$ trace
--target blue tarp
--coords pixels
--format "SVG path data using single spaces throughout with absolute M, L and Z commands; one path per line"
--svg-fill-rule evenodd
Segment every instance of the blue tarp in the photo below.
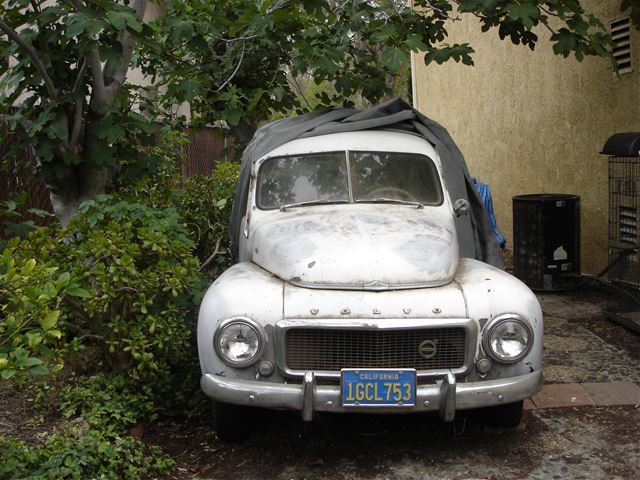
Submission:
M 491 194 L 489 186 L 486 184 L 478 181 L 476 177 L 471 177 L 477 192 L 485 207 L 489 215 L 490 224 L 500 248 L 505 248 L 506 240 L 502 233 L 498 229 L 493 207 Z

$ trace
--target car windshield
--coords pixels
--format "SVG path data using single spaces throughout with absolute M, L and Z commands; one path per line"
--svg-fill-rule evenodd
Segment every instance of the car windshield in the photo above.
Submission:
M 439 205 L 442 201 L 442 194 L 437 170 L 432 160 L 425 156 L 411 153 L 381 152 L 350 152 L 349 157 L 351 179 L 354 201 L 359 202 L 394 200 L 419 203 L 426 205 Z
M 408 153 L 356 151 L 349 153 L 348 160 L 345 152 L 327 152 L 276 157 L 265 160 L 260 167 L 258 174 L 256 202 L 260 209 L 271 209 L 318 204 L 357 202 L 386 202 L 411 203 L 423 205 L 438 205 L 442 203 L 442 191 L 436 166 L 431 159 L 423 155 Z

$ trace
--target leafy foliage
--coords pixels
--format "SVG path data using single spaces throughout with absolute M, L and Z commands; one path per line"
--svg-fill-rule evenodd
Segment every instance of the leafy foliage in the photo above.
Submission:
M 25 208 L 24 206 L 28 197 L 27 192 L 11 195 L 10 199 L 6 200 L 0 201 L 0 252 L 6 245 L 6 238 L 17 236 L 24 236 L 30 231 L 36 228 L 35 222 L 31 219 L 25 220 L 25 213 L 30 214 L 35 217 L 43 218 L 53 216 L 48 212 L 34 208 Z
M 64 417 L 68 419 L 76 419 L 80 418 L 91 428 L 105 431 L 115 435 L 125 432 L 142 421 L 153 420 L 155 416 L 152 390 L 150 385 L 135 383 L 125 375 L 108 375 L 101 373 L 93 376 L 81 378 L 76 382 L 66 386 L 60 391 L 60 408 Z
M 631 18 L 637 29 L 640 29 L 640 4 L 635 0 L 621 0 L 621 12 L 629 11 Z
M 392 79 L 406 69 L 409 59 L 408 52 L 425 51 L 425 63 L 454 61 L 472 65 L 473 47 L 467 43 L 451 44 L 446 41 L 450 24 L 469 15 L 479 18 L 483 31 L 496 30 L 501 38 L 533 48 L 539 39 L 535 28 L 542 25 L 548 29 L 555 53 L 566 57 L 572 54 L 580 60 L 586 55 L 607 55 L 608 38 L 597 18 L 585 12 L 578 1 L 550 0 L 414 0 L 415 10 L 405 0 L 389 0 L 336 2 L 328 0 L 293 2 L 266 0 L 259 2 L 237 1 L 208 3 L 174 0 L 167 3 L 167 13 L 152 25 L 159 49 L 145 49 L 145 65 L 149 73 L 161 73 L 167 88 L 164 101 L 170 104 L 186 100 L 190 102 L 195 120 L 211 123 L 217 120 L 224 120 L 239 131 L 248 125 L 254 127 L 262 119 L 293 110 L 301 111 L 317 106 L 351 106 L 355 95 L 373 103 L 390 94 L 394 86 Z M 319 90 L 311 100 L 300 96 L 298 79 L 309 77 L 319 84 L 329 82 L 333 88 Z
M 0 65 L 0 91 L 4 92 L 0 106 L 0 119 L 8 124 L 16 145 L 32 150 L 38 161 L 38 176 L 45 180 L 54 194 L 54 209 L 60 212 L 77 207 L 81 201 L 107 189 L 120 162 L 153 167 L 155 158 L 141 151 L 138 145 L 149 145 L 154 142 L 157 125 L 140 111 L 153 112 L 153 105 L 145 100 L 148 96 L 145 89 L 125 82 L 127 72 L 134 63 L 133 50 L 137 38 L 149 36 L 149 29 L 140 22 L 147 2 L 138 0 L 120 2 L 111 0 L 85 1 L 8 0 L 0 5 L 0 57 L 11 60 Z
M 11 244 L 16 255 L 38 258 L 44 265 L 66 265 L 75 283 L 62 294 L 63 301 L 60 305 L 65 319 L 62 329 L 67 337 L 81 343 L 95 343 L 101 348 L 110 369 L 122 371 L 134 368 L 130 375 L 137 375 L 134 371 L 157 370 L 166 367 L 166 358 L 180 358 L 188 344 L 190 330 L 184 316 L 193 306 L 193 286 L 198 276 L 198 262 L 191 254 L 193 244 L 174 209 L 155 209 L 139 204 L 120 201 L 108 196 L 99 196 L 93 201 L 84 202 L 80 213 L 66 229 L 38 229 L 24 241 Z
M 167 474 L 173 465 L 171 460 L 163 456 L 159 448 L 147 446 L 139 440 L 127 435 L 126 430 L 148 416 L 153 406 L 146 387 L 142 392 L 126 376 L 112 376 L 98 375 L 83 379 L 75 385 L 66 387 L 60 392 L 62 413 L 70 420 L 48 438 L 43 445 L 29 445 L 21 441 L 0 438 L 0 477 L 8 479 L 30 478 L 37 479 L 83 479 L 88 478 L 125 479 L 151 478 Z
M 162 456 L 161 450 L 157 447 L 149 447 L 139 440 L 131 437 L 109 436 L 97 429 L 85 429 L 80 425 L 74 425 L 54 434 L 41 446 L 32 446 L 22 441 L 0 438 L 0 475 L 3 479 L 14 480 L 27 478 L 37 480 L 53 480 L 99 478 L 112 480 L 154 478 L 168 473 L 174 462 Z
M 49 267 L 37 262 L 35 258 L 20 259 L 15 247 L 8 247 L 0 257 L 0 379 L 23 382 L 27 376 L 44 375 L 61 369 L 63 365 L 60 347 L 62 334 L 60 329 L 61 297 L 68 288 L 72 291 L 75 287 L 68 272 L 59 272 L 57 267 Z
M 239 175 L 239 164 L 228 162 L 219 162 L 211 176 L 195 176 L 185 180 L 182 188 L 176 198 L 176 206 L 193 238 L 196 242 L 196 253 L 203 263 L 210 259 L 212 263 L 205 265 L 213 279 L 229 266 L 232 258 L 229 241 L 229 221 L 235 190 Z M 211 256 L 217 252 L 216 257 Z

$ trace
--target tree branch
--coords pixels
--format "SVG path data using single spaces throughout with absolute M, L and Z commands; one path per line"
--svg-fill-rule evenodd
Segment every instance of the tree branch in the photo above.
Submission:
M 49 75 L 43 63 L 35 49 L 28 43 L 15 31 L 10 27 L 0 18 L 0 29 L 12 40 L 25 50 L 31 59 L 35 67 L 43 78 L 46 87 L 49 95 L 52 100 L 58 100 L 58 91 L 52 79 Z
M 73 124 L 70 141 L 70 146 L 75 146 L 79 139 L 81 133 L 82 127 L 82 122 L 83 114 L 82 116 L 84 101 L 84 96 L 80 96 L 80 97 L 76 99 L 74 107 L 74 117 Z
M 100 111 L 105 105 L 107 100 L 102 67 L 96 45 L 95 44 L 91 47 L 87 57 L 93 78 L 91 100 L 90 106 L 93 111 Z
M 75 146 L 81 134 L 82 122 L 82 112 L 85 98 L 84 95 L 79 95 L 79 91 L 84 77 L 88 62 L 87 56 L 85 57 L 78 71 L 78 74 L 73 86 L 72 95 L 76 97 L 74 108 L 74 117 L 70 142 L 70 146 Z
M 237 73 L 238 72 L 243 61 L 244 56 L 245 52 L 245 43 L 243 42 L 242 46 L 242 50 L 239 61 L 230 77 L 226 79 L 223 83 L 216 91 L 216 93 L 220 92 L 234 77 Z
M 124 83 L 131 59 L 135 42 L 133 37 L 125 26 L 118 34 L 117 40 L 122 46 L 123 53 L 117 66 L 111 61 L 107 61 L 104 71 L 104 78 L 106 86 L 106 99 L 108 103 L 112 102 Z M 135 0 L 132 7 L 136 12 L 136 17 L 139 21 L 143 20 L 144 14 L 147 6 L 148 0 Z
M 429 0 L 425 0 L 425 2 L 428 7 L 428 8 L 437 13 L 439 17 L 450 19 L 448 20 L 458 21 L 463 20 L 458 16 L 453 17 L 455 16 L 450 15 L 444 10 L 433 5 Z
M 214 251 L 200 267 L 199 270 L 202 271 L 211 263 L 218 254 L 223 253 L 223 251 L 219 250 L 220 245 L 221 241 L 221 238 L 218 238 Z
M 85 73 L 88 62 L 88 61 L 87 57 L 85 57 L 78 71 L 78 74 L 74 83 L 73 89 L 72 92 L 74 95 L 78 93 L 81 83 Z

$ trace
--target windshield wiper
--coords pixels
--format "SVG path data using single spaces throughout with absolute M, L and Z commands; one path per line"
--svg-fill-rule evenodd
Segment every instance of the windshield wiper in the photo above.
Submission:
M 279 206 L 280 211 L 285 211 L 289 208 L 297 207 L 302 206 L 321 205 L 332 204 L 341 204 L 350 203 L 346 200 L 335 200 L 320 199 L 316 200 L 313 200 L 301 202 L 287 204 Z
M 407 205 L 415 206 L 418 209 L 424 209 L 424 204 L 414 201 L 410 201 L 398 199 L 381 197 L 381 198 L 368 199 L 364 200 L 356 200 L 356 203 L 391 203 Z

